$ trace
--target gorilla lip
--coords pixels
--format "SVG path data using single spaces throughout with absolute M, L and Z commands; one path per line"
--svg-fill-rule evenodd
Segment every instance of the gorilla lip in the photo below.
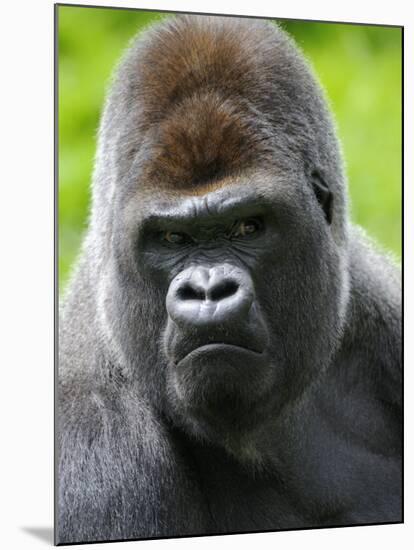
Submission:
M 217 341 L 215 342 L 211 342 L 198 346 L 190 351 L 184 356 L 174 363 L 178 365 L 183 361 L 189 358 L 190 356 L 205 352 L 205 353 L 212 352 L 222 352 L 226 351 L 231 350 L 237 351 L 256 356 L 262 356 L 265 350 L 259 351 L 259 350 L 235 344 L 223 342 L 224 341 Z

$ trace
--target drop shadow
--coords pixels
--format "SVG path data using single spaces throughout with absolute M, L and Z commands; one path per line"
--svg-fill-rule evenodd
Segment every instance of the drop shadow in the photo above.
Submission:
M 21 527 L 21 530 L 28 534 L 29 534 L 42 541 L 52 545 L 54 544 L 54 532 L 52 527 Z

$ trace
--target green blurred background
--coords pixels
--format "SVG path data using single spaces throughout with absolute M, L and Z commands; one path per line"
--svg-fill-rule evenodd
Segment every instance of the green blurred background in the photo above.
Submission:
M 401 256 L 401 193 L 402 189 L 401 126 L 401 88 L 402 84 L 401 43 L 401 29 L 397 28 L 291 21 L 280 21 L 281 25 L 293 35 L 313 65 L 326 91 L 335 115 L 346 161 L 350 189 L 352 219 L 363 226 L 380 245 L 393 253 L 398 260 Z M 91 175 L 96 144 L 96 134 L 105 93 L 112 70 L 130 40 L 141 28 L 165 15 L 152 12 L 98 8 L 60 6 L 58 10 L 59 86 L 59 169 L 58 192 L 59 226 L 59 288 L 63 289 L 80 247 L 83 233 L 87 225 Z

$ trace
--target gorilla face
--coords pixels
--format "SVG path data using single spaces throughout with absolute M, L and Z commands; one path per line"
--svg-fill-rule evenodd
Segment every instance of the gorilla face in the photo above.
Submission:
M 173 421 L 194 433 L 216 439 L 228 433 L 252 430 L 302 392 L 305 386 L 322 371 L 334 348 L 340 329 L 340 311 L 343 282 L 338 277 L 339 254 L 333 238 L 319 187 L 315 190 L 302 173 L 283 173 L 258 171 L 221 179 L 214 185 L 200 186 L 193 192 L 162 189 L 149 191 L 149 186 L 138 191 L 126 190 L 119 204 L 119 224 L 114 227 L 114 274 L 119 292 L 113 301 L 119 345 L 135 371 L 146 377 L 145 386 L 151 388 L 152 397 Z

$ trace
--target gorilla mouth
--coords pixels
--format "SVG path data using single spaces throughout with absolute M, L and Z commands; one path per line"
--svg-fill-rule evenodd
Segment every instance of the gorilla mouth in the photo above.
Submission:
M 223 353 L 227 352 L 242 353 L 257 357 L 264 355 L 264 350 L 259 350 L 251 346 L 248 346 L 225 342 L 226 341 L 214 341 L 204 344 L 200 345 L 194 348 L 189 351 L 183 356 L 174 363 L 178 365 L 183 361 L 199 354 L 216 353 Z

